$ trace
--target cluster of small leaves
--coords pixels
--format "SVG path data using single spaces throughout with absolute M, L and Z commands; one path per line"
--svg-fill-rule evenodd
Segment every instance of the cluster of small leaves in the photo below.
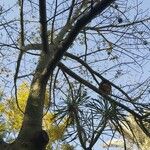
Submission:
M 21 127 L 22 122 L 23 118 L 23 115 L 17 107 L 15 98 L 11 98 L 4 102 L 0 101 L 0 111 L 3 115 L 2 120 L 0 115 L 0 136 L 1 134 L 3 138 L 4 136 L 4 134 L 3 134 L 7 127 L 7 131 L 10 133 L 13 133 L 14 135 L 18 133 Z M 55 118 L 55 114 L 53 113 L 47 112 L 45 116 L 43 118 L 43 127 L 48 133 L 51 145 L 59 140 L 61 140 L 66 129 L 66 122 L 65 120 L 60 123 L 61 124 L 56 124 Z M 19 87 L 17 97 L 18 103 L 21 109 L 24 111 L 27 100 L 29 93 L 29 86 L 27 82 L 23 82 Z M 69 144 L 67 145 L 62 145 L 62 149 L 66 150 L 70 150 L 71 146 Z M 48 93 L 46 93 L 45 100 L 45 105 L 47 105 L 48 101 Z M 16 139 L 12 137 L 11 137 L 7 139 L 9 140 L 8 141 Z M 51 147 L 49 144 L 48 147 Z
M 63 144 L 61 147 L 62 150 L 74 150 L 74 147 L 69 144 Z

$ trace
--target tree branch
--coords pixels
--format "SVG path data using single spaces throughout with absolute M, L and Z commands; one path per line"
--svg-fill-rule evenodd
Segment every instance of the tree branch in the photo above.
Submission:
M 47 75 L 49 76 L 49 73 L 50 73 L 53 71 L 59 61 L 60 61 L 64 54 L 72 44 L 75 39 L 81 30 L 93 19 L 99 14 L 103 11 L 109 6 L 110 6 L 111 3 L 115 1 L 116 0 L 101 0 L 101 1 L 95 4 L 92 9 L 88 11 L 88 12 L 84 14 L 77 20 L 75 24 L 70 31 L 66 37 L 58 46 L 56 44 L 55 52 L 54 50 L 54 55 L 50 61 L 48 71 L 49 72 Z M 55 42 L 57 43 L 57 41 Z
M 82 78 L 68 68 L 64 65 L 65 64 L 60 63 L 59 62 L 58 67 L 64 71 L 73 78 L 86 86 L 94 91 L 98 94 L 102 95 L 104 94 L 100 92 L 98 88 L 97 88 L 93 85 Z M 142 119 L 142 116 L 141 116 L 137 113 L 132 110 L 128 107 L 123 104 L 118 102 L 106 95 L 104 96 L 106 97 L 108 101 L 125 110 L 128 112 L 129 112 L 134 116 L 139 119 Z
M 46 0 L 39 0 L 39 8 L 40 22 L 41 37 L 42 43 L 42 48 L 43 46 L 42 50 L 46 53 L 48 52 L 48 42 L 47 27 L 47 22 L 46 7 Z
M 66 56 L 73 59 L 77 61 L 89 70 L 89 71 L 92 75 L 95 80 L 95 76 L 93 75 L 97 75 L 101 80 L 106 80 L 114 87 L 118 90 L 124 95 L 125 95 L 128 100 L 130 100 L 131 103 L 132 101 L 132 100 L 125 91 L 124 91 L 116 85 L 111 82 L 105 78 L 100 74 L 92 69 L 87 63 L 78 57 L 74 55 L 67 52 L 66 51 L 65 56 Z

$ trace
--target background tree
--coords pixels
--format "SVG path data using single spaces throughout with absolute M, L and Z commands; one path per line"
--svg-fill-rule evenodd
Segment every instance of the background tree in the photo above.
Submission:
M 145 150 L 149 149 L 150 145 L 150 138 L 145 135 L 141 129 L 132 115 L 128 115 L 125 122 L 123 120 L 120 124 L 121 128 L 122 128 L 120 132 L 119 128 L 117 128 L 115 129 L 119 132 L 123 133 L 124 136 L 127 144 L 127 150 L 131 150 L 135 148 L 133 147 L 136 147 L 136 149 Z M 123 139 L 113 139 L 113 140 L 106 142 L 108 143 L 103 146 L 105 147 L 109 146 L 114 147 L 122 148 L 124 147 L 124 143 Z M 147 123 L 146 122 L 145 126 L 149 131 L 149 124 Z
M 64 1 L 60 0 L 49 1 L 44 0 L 34 1 L 14 0 L 10 7 L 4 0 L 0 12 L 0 20 L 1 40 L 0 44 L 1 78 L 1 84 L 5 90 L 4 95 L 10 96 L 15 94 L 15 101 L 20 112 L 22 112 L 23 119 L 21 127 L 16 139 L 13 143 L 9 144 L 1 140 L 0 145 L 1 149 L 30 150 L 45 149 L 49 139 L 47 132 L 42 127 L 42 122 L 45 112 L 49 113 L 52 112 L 56 115 L 55 119 L 57 124 L 61 124 L 62 120 L 66 119 L 67 124 L 62 140 L 67 143 L 71 142 L 80 143 L 80 147 L 86 150 L 91 150 L 98 140 L 105 142 L 106 134 L 111 138 L 115 137 L 115 131 L 113 127 L 117 128 L 120 132 L 125 142 L 125 138 L 121 122 L 128 122 L 126 117 L 129 113 L 132 115 L 145 136 L 149 137 L 150 134 L 145 124 L 149 124 L 149 113 L 144 112 L 150 109 L 149 96 L 149 77 L 148 73 L 149 59 L 149 18 L 145 11 L 141 10 L 139 1 L 115 0 L 100 0 L 102 1 L 91 0 L 87 1 L 83 0 L 68 0 Z M 19 103 L 18 90 L 19 82 L 26 80 L 30 85 L 29 94 L 26 103 L 24 111 Z M 46 88 L 49 88 L 49 101 L 47 109 L 44 108 Z M 111 90 L 110 92 L 103 92 L 100 86 L 104 81 Z M 5 96 L 2 101 L 6 101 Z

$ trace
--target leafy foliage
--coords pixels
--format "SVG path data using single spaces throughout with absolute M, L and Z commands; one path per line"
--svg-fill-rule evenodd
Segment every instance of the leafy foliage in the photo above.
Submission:
M 2 114 L 2 118 L 4 119 L 0 121 L 0 133 L 4 133 L 5 130 L 7 129 L 6 135 L 7 134 L 9 133 L 10 135 L 11 136 L 7 137 L 7 141 L 11 141 L 16 139 L 15 138 L 19 131 L 20 130 L 23 118 L 23 115 L 18 108 L 14 97 L 11 98 L 6 101 L 5 99 L 5 102 L 1 101 L 0 106 L 0 111 Z M 55 118 L 55 114 L 53 113 L 48 112 L 44 115 L 43 120 L 43 127 L 48 133 L 50 139 L 50 143 L 51 145 L 54 143 L 58 142 L 58 140 L 61 140 L 63 136 L 67 126 L 65 121 L 63 121 L 59 124 L 57 124 Z M 17 100 L 20 107 L 24 112 L 29 92 L 29 86 L 27 82 L 23 82 L 19 87 L 18 89 Z M 63 145 L 62 143 L 62 149 L 69 150 L 72 148 L 69 144 Z M 47 107 L 48 101 L 48 92 L 46 92 L 45 101 L 45 107 Z M 4 134 L 3 136 L 2 134 L 2 138 L 5 138 Z M 49 144 L 47 147 L 51 147 Z

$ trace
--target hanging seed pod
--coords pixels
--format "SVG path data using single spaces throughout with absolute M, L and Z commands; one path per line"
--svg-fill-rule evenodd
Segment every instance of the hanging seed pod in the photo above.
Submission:
M 123 21 L 124 20 L 120 17 L 118 17 L 118 23 L 122 23 Z

